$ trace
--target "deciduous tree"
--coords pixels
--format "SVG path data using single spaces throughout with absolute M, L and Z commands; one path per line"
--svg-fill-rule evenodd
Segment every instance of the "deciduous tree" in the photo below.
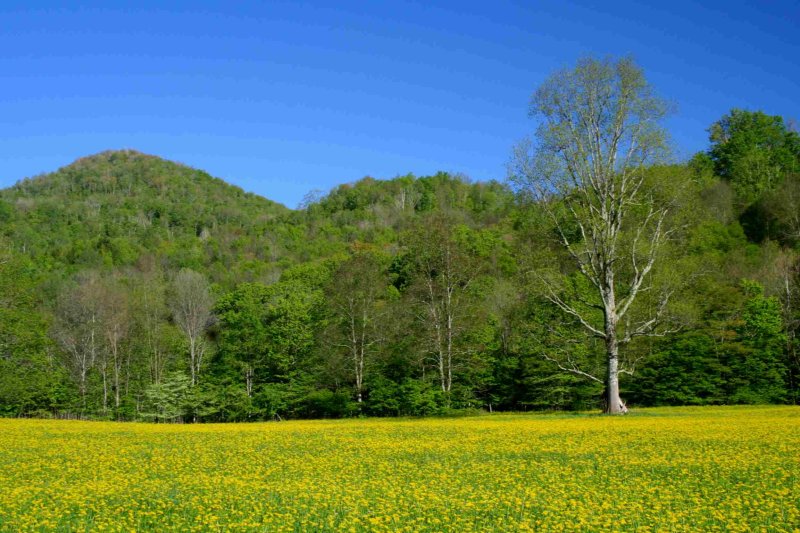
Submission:
M 745 206 L 756 200 L 765 192 L 777 187 L 787 174 L 800 170 L 800 135 L 788 129 L 782 117 L 768 115 L 762 112 L 734 109 L 709 127 L 709 137 L 712 144 L 709 153 L 714 163 L 716 172 L 731 183 L 737 194 L 740 204 Z
M 668 111 L 668 105 L 654 93 L 640 68 L 630 59 L 612 60 L 587 58 L 579 61 L 575 68 L 558 71 L 547 79 L 534 93 L 530 104 L 530 115 L 540 120 L 535 143 L 526 140 L 516 147 L 511 168 L 512 183 L 535 200 L 535 209 L 543 209 L 549 216 L 561 247 L 566 251 L 578 275 L 586 280 L 591 291 L 591 298 L 570 298 L 563 289 L 564 276 L 556 278 L 537 273 L 547 298 L 591 334 L 603 340 L 606 354 L 606 374 L 602 377 L 588 372 L 566 359 L 559 358 L 554 361 L 563 369 L 606 384 L 607 413 L 621 413 L 627 410 L 619 395 L 619 375 L 634 370 L 620 364 L 620 348 L 638 336 L 655 334 L 668 302 L 669 291 L 658 298 L 649 314 L 634 318 L 634 305 L 641 294 L 653 290 L 652 273 L 662 247 L 671 231 L 668 225 L 669 203 L 648 178 L 647 167 L 663 160 L 666 153 L 665 133 L 659 123 Z
M 376 354 L 383 335 L 380 322 L 385 312 L 385 298 L 387 293 L 388 279 L 385 272 L 385 267 L 374 253 L 368 250 L 358 250 L 334 272 L 326 293 L 326 300 L 331 313 L 331 325 L 329 329 L 328 342 L 335 354 L 347 360 L 348 373 L 352 377 L 357 402 L 362 404 L 365 385 L 365 375 Z
M 481 271 L 482 265 L 478 255 L 468 248 L 458 234 L 459 227 L 453 217 L 440 213 L 422 219 L 407 238 L 408 256 L 413 276 L 410 294 L 414 301 L 418 319 L 425 332 L 425 349 L 437 372 L 441 389 L 446 397 L 450 393 L 457 370 L 464 367 L 471 352 L 465 338 L 474 317 L 470 288 Z M 468 231 L 467 227 L 461 226 L 463 230 Z
M 189 361 L 191 384 L 195 385 L 198 381 L 206 350 L 206 344 L 205 335 L 212 318 L 213 300 L 207 280 L 202 274 L 189 269 L 182 269 L 176 276 L 173 283 L 173 291 L 171 304 L 174 320 L 186 337 L 189 347 Z

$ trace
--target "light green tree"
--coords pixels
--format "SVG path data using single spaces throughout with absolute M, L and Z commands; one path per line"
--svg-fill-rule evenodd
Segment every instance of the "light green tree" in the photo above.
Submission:
M 620 348 L 636 337 L 655 334 L 671 294 L 665 291 L 646 316 L 635 316 L 634 306 L 640 294 L 653 290 L 652 273 L 662 247 L 670 234 L 669 221 L 670 205 L 666 197 L 648 177 L 647 167 L 664 160 L 667 154 L 666 134 L 659 123 L 669 110 L 667 104 L 655 94 L 638 66 L 629 58 L 616 60 L 580 59 L 575 68 L 558 71 L 547 79 L 534 93 L 530 104 L 530 115 L 540 121 L 534 142 L 525 141 L 516 147 L 510 170 L 512 183 L 535 201 L 534 209 L 545 210 L 554 226 L 558 241 L 579 275 L 587 280 L 591 293 L 587 299 L 571 300 L 564 295 L 564 272 L 555 271 L 553 277 L 537 272 L 545 296 L 562 311 L 580 323 L 585 330 L 604 342 L 606 357 L 605 377 L 590 373 L 569 359 L 552 358 L 560 368 L 605 384 L 608 414 L 625 412 L 626 408 L 619 395 L 619 375 L 634 371 L 621 361 Z

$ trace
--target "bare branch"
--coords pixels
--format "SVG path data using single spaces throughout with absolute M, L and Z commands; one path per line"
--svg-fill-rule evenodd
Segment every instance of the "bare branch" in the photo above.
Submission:
M 593 335 L 599 338 L 605 338 L 605 333 L 601 331 L 593 325 L 575 309 L 564 301 L 555 291 L 548 281 L 537 272 L 533 271 L 532 273 L 537 276 L 548 292 L 544 295 L 548 300 L 557 306 L 563 311 L 577 319 L 582 325 L 586 329 Z
M 582 376 L 599 383 L 604 383 L 604 381 L 590 374 L 579 369 L 576 365 L 572 364 L 571 366 L 564 366 L 561 361 L 551 357 L 545 353 L 542 353 L 542 357 L 547 360 L 556 364 L 560 370 L 566 371 L 578 375 Z

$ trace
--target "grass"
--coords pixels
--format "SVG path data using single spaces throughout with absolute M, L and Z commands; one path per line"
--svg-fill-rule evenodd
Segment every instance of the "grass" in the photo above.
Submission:
M 800 407 L 724 407 L 638 410 L 632 417 L 498 415 L 453 419 L 397 420 L 381 419 L 213 425 L 159 425 L 72 421 L 0 420 L 0 531 L 459 531 L 800 531 Z

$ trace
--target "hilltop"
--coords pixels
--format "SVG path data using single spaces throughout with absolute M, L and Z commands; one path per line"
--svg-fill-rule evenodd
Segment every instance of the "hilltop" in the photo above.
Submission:
M 22 180 L 10 188 L 0 191 L 0 202 L 7 204 L 1 210 L 9 220 L 3 231 L 17 248 L 54 270 L 133 266 L 147 257 L 157 256 L 167 268 L 193 267 L 213 270 L 222 281 L 240 275 L 243 263 L 267 258 L 274 241 L 268 229 L 273 220 L 290 212 L 284 206 L 236 187 L 197 169 L 131 150 L 117 150 L 84 157 L 54 172 Z

